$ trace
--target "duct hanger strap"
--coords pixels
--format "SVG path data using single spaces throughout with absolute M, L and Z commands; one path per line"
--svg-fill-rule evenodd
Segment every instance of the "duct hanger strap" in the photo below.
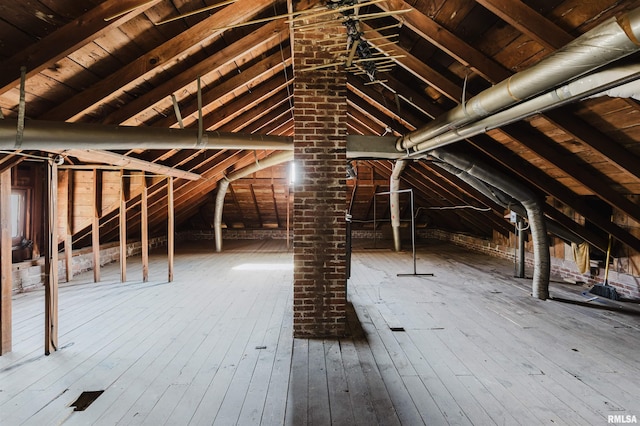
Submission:
M 21 149 L 22 144 L 24 136 L 24 125 L 26 105 L 25 93 L 26 75 L 26 66 L 21 67 L 20 91 L 19 110 L 18 114 L 17 131 L 16 138 L 15 149 Z

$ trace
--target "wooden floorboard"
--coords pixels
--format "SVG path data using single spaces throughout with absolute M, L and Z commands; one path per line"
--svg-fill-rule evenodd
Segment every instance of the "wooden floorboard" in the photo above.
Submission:
M 519 424 L 606 425 L 608 415 L 640 415 L 640 352 L 640 311 L 637 306 L 592 298 L 583 287 L 555 279 L 550 292 L 556 300 L 540 301 L 530 297 L 531 280 L 513 278 L 513 264 L 436 241 L 423 242 L 417 253 L 417 272 L 435 276 L 397 276 L 413 269 L 411 251 L 398 252 L 357 241 L 348 288 L 348 336 L 338 339 L 293 339 L 292 334 L 292 255 L 282 241 L 229 241 L 223 253 L 214 253 L 211 244 L 188 244 L 177 249 L 173 283 L 167 283 L 166 252 L 151 253 L 149 282 L 143 283 L 140 258 L 129 258 L 126 283 L 120 283 L 119 264 L 103 266 L 100 283 L 93 283 L 93 273 L 80 274 L 70 283 L 60 283 L 60 349 L 47 357 L 43 353 L 43 291 L 37 290 L 13 297 L 14 351 L 0 358 L 0 425 L 212 424 L 221 425 L 374 425 Z M 74 411 L 70 404 L 84 391 L 105 390 L 85 411 Z

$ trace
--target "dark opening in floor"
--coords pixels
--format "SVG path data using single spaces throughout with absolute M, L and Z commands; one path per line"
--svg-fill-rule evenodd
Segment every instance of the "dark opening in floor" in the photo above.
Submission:
M 74 411 L 83 411 L 91 405 L 105 390 L 100 390 L 98 391 L 85 391 L 81 393 L 77 400 L 70 405 L 74 407 Z

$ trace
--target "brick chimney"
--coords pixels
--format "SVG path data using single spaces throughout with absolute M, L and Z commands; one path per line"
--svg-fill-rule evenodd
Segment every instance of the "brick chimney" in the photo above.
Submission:
M 346 71 L 343 66 L 314 70 L 304 70 L 310 67 L 334 61 L 339 48 L 331 46 L 340 40 L 344 41 L 342 50 L 346 44 L 346 33 L 342 27 L 319 28 L 315 29 L 294 29 L 294 119 L 295 123 L 294 152 L 296 174 L 293 218 L 294 242 L 294 337 L 327 337 L 344 335 L 346 322 L 346 236 L 345 213 L 347 205 L 346 198 L 346 168 L 347 104 Z

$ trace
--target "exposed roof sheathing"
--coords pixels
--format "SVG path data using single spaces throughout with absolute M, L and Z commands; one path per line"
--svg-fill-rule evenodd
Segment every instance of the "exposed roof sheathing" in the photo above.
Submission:
M 15 119 L 19 111 L 21 65 L 26 67 L 26 120 L 43 120 L 146 127 L 179 128 L 171 96 L 177 100 L 186 128 L 198 127 L 197 78 L 201 79 L 203 124 L 206 130 L 290 136 L 293 131 L 292 65 L 289 24 L 280 16 L 288 13 L 287 1 L 243 0 L 156 26 L 164 20 L 214 5 L 218 0 L 87 0 L 36 0 L 28 2 L 4 1 L 0 5 L 0 107 L 4 118 Z M 363 135 L 406 134 L 509 76 L 526 69 L 599 24 L 640 7 L 640 1 L 594 0 L 588 2 L 572 0 L 390 0 L 360 8 L 358 14 L 380 13 L 379 18 L 363 22 L 361 28 L 374 46 L 395 42 L 379 49 L 394 57 L 394 67 L 376 77 L 381 81 L 373 85 L 367 76 L 351 74 L 348 81 L 349 132 Z M 640 241 L 635 236 L 640 217 L 636 194 L 640 194 L 640 109 L 636 100 L 602 97 L 567 105 L 456 144 L 454 148 L 471 152 L 547 197 L 549 216 L 563 222 L 576 220 L 574 213 L 604 227 L 626 245 L 640 251 Z M 218 179 L 270 153 L 265 151 L 210 151 L 132 148 L 118 154 L 203 175 L 204 179 L 177 182 L 176 217 L 179 223 L 206 222 Z M 501 209 L 454 177 L 422 161 L 410 164 L 403 178 L 405 185 L 415 188 L 419 207 L 443 207 L 464 204 L 493 208 L 488 212 L 429 210 L 429 224 L 488 236 L 494 230 L 505 234 L 509 226 Z M 287 167 L 281 166 L 233 183 L 226 201 L 225 222 L 228 227 L 283 227 L 288 189 Z M 384 188 L 393 164 L 386 160 L 358 161 L 358 182 L 351 182 L 354 218 L 364 221 L 372 220 L 373 193 Z M 591 208 L 585 198 L 600 198 L 625 217 L 625 226 L 606 226 L 610 213 Z M 0 154 L 0 168 L 11 167 L 22 159 L 10 152 Z M 101 226 L 106 238 L 115 232 L 106 215 Z M 159 208 L 149 223 L 161 223 L 166 212 Z M 634 54 L 623 61 L 635 63 L 640 57 Z M 69 161 L 81 165 L 83 161 L 70 155 Z M 380 12 L 411 11 L 387 16 Z

